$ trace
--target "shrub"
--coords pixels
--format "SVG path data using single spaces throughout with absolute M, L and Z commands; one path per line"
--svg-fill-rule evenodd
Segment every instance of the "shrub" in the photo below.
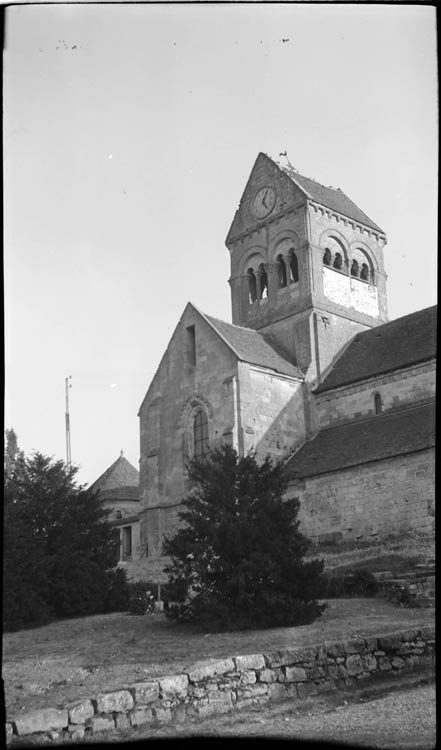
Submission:
M 138 615 L 144 615 L 153 613 L 155 608 L 155 596 L 153 592 L 153 586 L 143 581 L 128 583 L 129 595 L 128 610 L 129 614 Z
M 188 464 L 188 473 L 194 489 L 183 503 L 185 510 L 179 515 L 184 524 L 173 538 L 165 540 L 164 553 L 173 560 L 166 570 L 169 576 L 168 593 L 173 602 L 166 612 L 171 619 L 195 623 L 205 630 L 245 629 L 310 623 L 320 615 L 326 605 L 318 603 L 323 562 L 315 560 L 306 563 L 303 559 L 310 543 L 298 530 L 299 500 L 283 500 L 286 486 L 281 463 L 273 464 L 269 456 L 259 466 L 253 454 L 241 458 L 231 446 L 223 446 L 201 459 L 195 459 Z
M 344 574 L 340 574 L 337 572 L 324 574 L 323 580 L 322 597 L 327 598 L 373 597 L 378 593 L 379 587 L 375 578 L 371 572 L 365 569 L 356 569 L 351 571 L 346 568 Z

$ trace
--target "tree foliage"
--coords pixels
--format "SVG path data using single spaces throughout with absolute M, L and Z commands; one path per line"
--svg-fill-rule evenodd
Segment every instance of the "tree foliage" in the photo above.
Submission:
M 4 510 L 4 566 L 3 611 L 5 629 L 15 629 L 29 625 L 41 624 L 50 618 L 91 614 L 105 611 L 112 607 L 112 598 L 123 595 L 126 584 L 125 572 L 116 569 L 119 543 L 96 494 L 89 493 L 75 482 L 76 468 L 67 468 L 63 461 L 50 458 L 36 452 L 29 457 L 19 456 L 10 472 L 5 475 Z
M 299 500 L 283 500 L 286 484 L 280 463 L 274 464 L 268 456 L 259 466 L 254 455 L 240 457 L 231 446 L 223 446 L 202 459 L 194 459 L 188 463 L 188 474 L 194 488 L 183 503 L 186 509 L 179 514 L 183 524 L 173 538 L 166 538 L 163 552 L 172 559 L 166 570 L 175 603 L 168 611 L 169 618 L 196 623 L 209 630 L 242 629 L 306 624 L 318 617 L 325 607 L 316 600 L 320 593 L 323 562 L 316 560 L 305 562 L 303 558 L 309 546 L 308 540 L 300 533 L 298 518 Z

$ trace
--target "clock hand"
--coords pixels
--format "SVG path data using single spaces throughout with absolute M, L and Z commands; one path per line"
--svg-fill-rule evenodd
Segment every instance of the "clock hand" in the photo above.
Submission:
M 266 209 L 267 207 L 267 205 L 265 199 L 267 195 L 267 192 L 269 191 L 266 191 L 263 196 L 262 199 L 262 203 L 265 207 Z

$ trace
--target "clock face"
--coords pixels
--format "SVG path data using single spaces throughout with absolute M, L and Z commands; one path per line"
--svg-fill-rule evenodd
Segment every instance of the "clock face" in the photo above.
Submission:
M 253 201 L 252 208 L 252 212 L 257 219 L 261 219 L 265 217 L 273 210 L 276 199 L 276 194 L 273 188 L 269 187 L 264 187 L 258 191 Z

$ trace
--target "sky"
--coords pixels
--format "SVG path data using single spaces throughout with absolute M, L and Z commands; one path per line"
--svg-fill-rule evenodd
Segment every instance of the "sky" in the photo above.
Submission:
M 122 452 L 136 468 L 139 461 L 138 409 L 188 300 L 210 315 L 230 322 L 229 255 L 224 242 L 254 162 L 260 150 L 277 160 L 283 150 L 300 173 L 344 190 L 388 235 L 385 252 L 390 320 L 436 303 L 437 193 L 437 90 L 435 9 L 429 6 L 380 5 L 242 4 L 228 5 L 42 5 L 7 7 L 3 72 L 5 355 L 5 427 L 14 427 L 21 448 L 65 460 L 65 378 L 71 376 L 69 396 L 72 459 L 81 483 L 91 484 Z

